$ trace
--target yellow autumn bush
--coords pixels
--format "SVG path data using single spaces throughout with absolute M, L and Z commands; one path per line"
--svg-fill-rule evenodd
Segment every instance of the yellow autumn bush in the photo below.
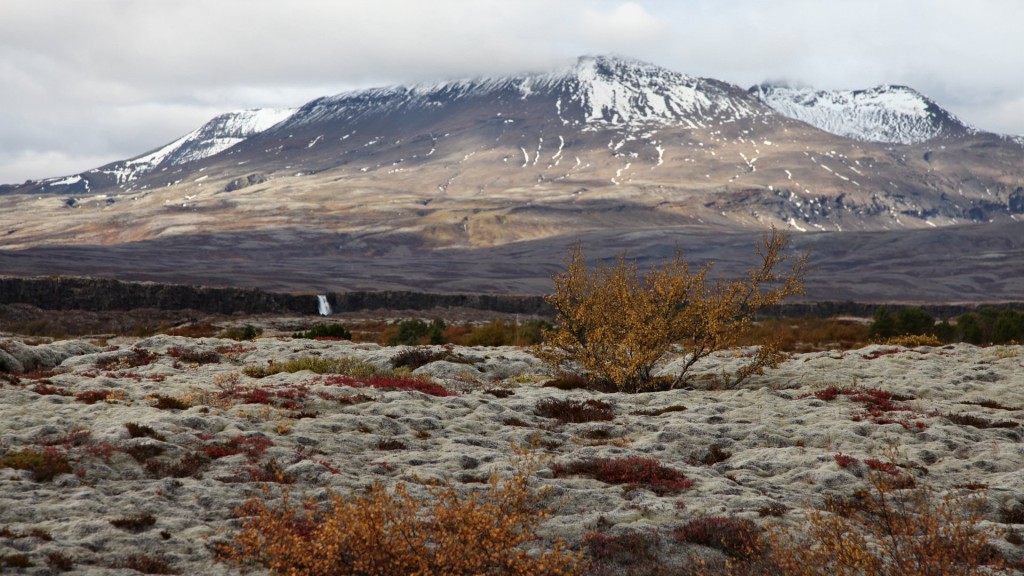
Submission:
M 502 483 L 494 473 L 486 491 L 464 494 L 453 485 L 431 488 L 429 497 L 416 497 L 402 483 L 390 490 L 377 482 L 362 496 L 332 495 L 330 505 L 326 510 L 312 501 L 295 505 L 287 497 L 275 507 L 256 497 L 242 508 L 248 519 L 231 544 L 220 547 L 220 557 L 240 565 L 259 564 L 278 574 L 293 576 L 361 575 L 366 576 L 497 574 L 567 576 L 586 573 L 582 555 L 571 551 L 559 540 L 540 550 L 537 528 L 547 514 L 540 504 L 545 492 L 532 490 L 529 481 L 538 464 L 534 453 L 516 449 L 518 457 L 513 475 Z
M 709 281 L 711 264 L 693 271 L 680 251 L 643 275 L 634 262 L 619 254 L 614 266 L 587 267 L 583 246 L 578 243 L 570 250 L 565 271 L 554 276 L 554 292 L 545 299 L 556 310 L 556 326 L 545 333 L 544 345 L 537 353 L 553 368 L 560 371 L 573 367 L 582 368 L 596 384 L 610 384 L 623 392 L 636 392 L 654 385 L 652 371 L 679 342 L 686 348 L 687 356 L 680 373 L 668 386 L 673 387 L 685 381 L 689 368 L 699 360 L 717 351 L 732 347 L 750 326 L 757 310 L 780 303 L 786 296 L 802 294 L 807 254 L 795 257 L 787 253 L 789 237 L 773 228 L 756 249 L 760 262 L 741 279 Z M 726 385 L 734 385 L 749 375 L 778 364 L 782 357 L 776 342 L 766 341 L 747 365 L 731 376 Z M 783 274 L 778 272 L 787 262 L 791 267 Z

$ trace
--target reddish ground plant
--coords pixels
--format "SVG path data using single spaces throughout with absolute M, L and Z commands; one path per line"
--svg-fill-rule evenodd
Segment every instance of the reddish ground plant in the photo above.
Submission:
M 406 444 L 400 440 L 392 439 L 383 439 L 378 442 L 377 447 L 378 450 L 388 451 L 403 450 L 407 448 Z
M 550 380 L 544 382 L 542 386 L 548 388 L 554 388 L 562 390 L 581 390 L 590 388 L 591 384 L 584 375 L 568 373 L 560 373 Z M 611 392 L 616 391 L 612 386 L 607 391 Z
M 256 350 L 256 346 L 247 346 L 240 343 L 238 344 L 216 346 L 215 351 L 219 354 L 221 354 L 230 358 L 235 358 L 242 355 Z
M 344 405 L 349 405 L 374 401 L 373 398 L 364 394 L 355 394 L 337 395 L 324 391 L 317 392 L 317 396 L 325 400 L 337 402 Z
M 97 389 L 93 390 L 87 390 L 75 394 L 75 400 L 87 404 L 94 404 L 106 400 L 114 395 L 114 392 L 108 389 Z
M 902 348 L 884 348 L 862 356 L 864 359 L 871 360 L 877 359 L 885 356 L 894 355 L 904 351 Z
M 8 538 L 12 540 L 26 538 L 35 538 L 46 542 L 53 541 L 52 535 L 48 532 L 44 530 L 36 528 L 26 532 L 14 532 L 4 526 L 3 528 L 0 528 L 0 538 Z
M 708 466 L 712 466 L 728 459 L 732 456 L 732 453 L 724 449 L 717 444 L 711 444 L 707 449 L 700 457 L 695 459 L 697 463 Z
M 297 409 L 309 395 L 309 386 L 301 384 L 284 384 L 286 385 L 264 386 L 258 387 L 234 386 L 217 394 L 218 400 L 225 400 L 245 404 L 261 404 L 272 405 L 287 409 Z
M 677 541 L 697 544 L 717 549 L 733 557 L 745 559 L 750 559 L 758 557 L 763 553 L 765 548 L 761 538 L 761 529 L 751 520 L 725 516 L 709 516 L 696 519 L 672 531 L 673 536 Z
M 194 477 L 199 478 L 203 470 L 209 462 L 209 458 L 201 453 L 188 453 L 178 460 L 174 462 L 167 462 L 155 459 L 149 459 L 144 464 L 144 468 L 153 476 L 157 478 L 171 477 L 176 478 Z
M 123 451 L 140 463 L 144 463 L 163 454 L 167 449 L 157 444 L 147 443 L 149 444 L 137 444 L 122 448 Z
M 255 482 L 285 484 L 291 484 L 295 482 L 295 476 L 286 472 L 275 460 L 271 460 L 262 464 L 252 462 L 246 466 L 233 470 L 231 476 L 217 478 L 218 481 L 226 483 L 244 483 Z
M 660 546 L 660 540 L 656 531 L 629 530 L 615 534 L 608 534 L 597 532 L 588 532 L 583 536 L 582 541 L 583 548 L 594 562 L 594 571 L 599 574 L 605 574 L 620 573 L 623 567 L 633 567 L 654 566 L 659 564 L 658 553 Z
M 688 409 L 682 405 L 672 405 L 664 407 L 653 409 L 635 411 L 630 414 L 640 416 L 658 416 L 669 413 L 680 412 Z
M 406 349 L 392 357 L 390 361 L 394 368 L 406 367 L 412 371 L 430 363 L 438 361 L 446 361 L 455 363 L 470 364 L 474 364 L 473 360 L 466 358 L 459 354 L 455 353 L 452 346 L 446 346 L 440 349 L 423 346 L 414 346 Z
M 215 336 L 220 330 L 216 327 L 208 323 L 194 323 L 176 327 L 167 330 L 165 334 L 172 336 L 179 336 L 191 338 L 206 338 Z
M 32 386 L 31 391 L 37 394 L 42 395 L 72 396 L 71 392 L 62 388 L 59 388 L 45 382 L 39 382 Z
M 993 428 L 1015 428 L 1020 426 L 1019 422 L 1011 421 L 992 421 L 972 415 L 963 413 L 955 414 L 950 413 L 945 415 L 946 419 L 955 424 L 969 426 L 980 429 Z
M 778 503 L 772 503 L 757 510 L 760 517 L 782 517 L 789 509 L 784 504 Z
M 190 408 L 190 404 L 180 399 L 159 394 L 155 394 L 150 398 L 153 402 L 152 407 L 163 410 L 185 410 Z
M 125 426 L 130 438 L 136 438 L 147 437 L 162 441 L 167 440 L 164 436 L 149 426 L 131 422 L 127 422 Z
M 114 356 L 102 358 L 96 361 L 95 367 L 100 370 L 116 370 L 144 366 L 150 364 L 158 359 L 158 355 L 142 348 L 136 346 L 131 349 L 128 354 L 122 354 Z
M 1021 407 L 1007 406 L 993 400 L 983 400 L 979 401 L 966 401 L 960 402 L 961 404 L 978 406 L 986 408 L 1008 411 L 1018 411 L 1022 409 Z
M 168 574 L 173 575 L 181 573 L 178 570 L 174 569 L 169 559 L 162 555 L 153 555 L 141 553 L 136 553 L 124 557 L 114 562 L 112 568 L 127 568 L 143 574 Z
M 900 468 L 891 462 L 885 462 L 874 458 L 864 459 L 864 464 L 869 468 L 876 471 L 881 472 L 890 476 L 897 476 L 901 474 Z
M 74 567 L 74 560 L 69 556 L 57 551 L 52 551 L 47 554 L 46 563 L 50 568 L 58 572 L 66 572 L 71 571 Z
M 105 440 L 93 440 L 83 446 L 82 449 L 84 453 L 92 457 L 101 458 L 105 461 L 109 462 L 114 453 L 119 451 L 119 447 Z
M 484 391 L 484 393 L 495 397 L 501 399 L 507 398 L 516 394 L 513 390 L 501 388 L 491 388 Z
M 810 393 L 800 395 L 797 399 L 801 399 L 813 396 L 818 399 L 826 402 L 831 401 L 841 395 L 850 395 L 856 393 L 856 390 L 852 388 L 841 388 L 833 385 L 821 390 Z
M 916 399 L 912 396 L 895 394 L 887 391 L 876 389 L 843 388 L 835 386 L 830 386 L 824 389 L 798 396 L 798 399 L 812 397 L 828 402 L 842 396 L 863 406 L 862 410 L 851 415 L 851 420 L 858 422 L 865 421 L 880 425 L 889 424 L 899 424 L 905 429 L 911 431 L 920 431 L 926 429 L 928 424 L 920 419 L 924 418 L 938 416 L 938 414 L 920 412 L 914 408 L 902 403 Z M 898 413 L 902 417 L 895 417 Z
M 1024 524 L 1024 504 L 1019 503 L 1012 506 L 1002 506 L 999 511 L 1000 522 L 1007 524 Z
M 30 380 L 45 380 L 51 378 L 56 375 L 55 371 L 48 369 L 38 369 L 22 373 L 18 375 L 21 379 Z
M 327 375 L 314 378 L 314 383 L 329 386 L 343 386 L 357 388 L 369 387 L 383 390 L 404 391 L 413 391 L 440 397 L 446 397 L 456 395 L 438 384 L 415 378 L 378 376 L 360 377 L 355 377 L 344 375 Z
M 598 421 L 610 421 L 614 419 L 614 412 L 611 404 L 598 400 L 590 399 L 583 401 L 570 398 L 562 399 L 546 398 L 536 402 L 535 411 L 540 416 L 555 419 L 562 423 L 582 423 Z
M 0 568 L 10 568 L 15 569 L 30 568 L 34 566 L 29 556 L 25 554 L 16 553 L 14 554 L 0 554 Z
M 839 452 L 834 455 L 834 459 L 837 465 L 843 468 L 848 468 L 851 464 L 855 464 L 860 461 L 856 458 Z
M 502 423 L 507 426 L 524 427 L 530 427 L 530 424 L 516 417 L 508 417 L 503 420 Z
M 9 468 L 29 471 L 33 480 L 37 482 L 52 481 L 57 475 L 72 473 L 72 468 L 66 454 L 54 447 L 47 447 L 40 450 L 29 448 L 18 451 L 10 452 L 0 459 L 0 468 Z
M 212 444 L 204 447 L 205 454 L 212 459 L 217 459 L 233 455 L 244 453 L 250 462 L 254 462 L 259 460 L 267 449 L 275 444 L 272 440 L 264 436 L 255 435 L 251 436 L 243 436 L 239 435 L 231 438 L 225 443 Z
M 141 513 L 137 515 L 118 518 L 110 520 L 110 524 L 117 528 L 131 532 L 140 532 L 148 529 L 155 525 L 156 517 L 149 513 Z
M 568 465 L 556 464 L 550 466 L 556 477 L 577 476 L 586 476 L 609 484 L 626 485 L 631 488 L 645 488 L 661 496 L 680 493 L 690 488 L 693 484 L 682 472 L 665 466 L 655 459 L 636 457 L 618 459 L 598 459 L 573 463 Z
M 190 349 L 179 346 L 172 346 L 167 349 L 166 354 L 181 361 L 196 364 L 207 364 L 218 363 L 222 361 L 221 355 L 215 351 Z

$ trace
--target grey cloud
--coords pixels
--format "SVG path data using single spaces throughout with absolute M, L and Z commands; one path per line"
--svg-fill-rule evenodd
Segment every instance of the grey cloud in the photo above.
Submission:
M 0 183 L 60 175 L 144 152 L 184 134 L 218 113 L 242 108 L 296 106 L 312 98 L 359 87 L 550 69 L 585 53 L 617 53 L 646 60 L 689 74 L 713 77 L 745 86 L 776 77 L 824 88 L 858 88 L 886 82 L 912 85 L 981 129 L 1024 134 L 1024 39 L 1015 28 L 1024 18 L 1024 4 L 1013 0 L 912 0 L 892 1 L 744 0 L 619 1 L 377 0 L 373 2 L 324 0 L 179 0 L 175 2 L 139 2 L 120 0 L 5 0 L 0 27 Z

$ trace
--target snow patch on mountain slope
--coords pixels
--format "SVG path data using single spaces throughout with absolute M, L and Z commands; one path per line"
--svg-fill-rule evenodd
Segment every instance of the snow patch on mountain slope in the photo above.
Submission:
M 881 86 L 865 90 L 820 90 L 763 84 L 749 90 L 763 102 L 781 114 L 805 122 L 822 130 L 838 135 L 864 141 L 899 144 L 916 144 L 954 132 L 969 131 L 968 127 L 928 98 L 909 88 L 901 86 Z
M 264 131 L 286 119 L 294 113 L 294 109 L 252 109 L 223 114 L 216 117 L 192 132 L 158 149 L 138 157 L 111 165 L 95 171 L 114 175 L 118 184 L 128 183 L 147 173 L 154 171 L 157 167 L 178 165 L 207 158 L 225 150 L 253 135 Z
M 588 124 L 623 125 L 637 125 L 649 123 L 682 124 L 692 127 L 699 127 L 715 116 L 726 115 L 733 119 L 756 115 L 757 111 L 749 103 L 728 94 L 720 87 L 708 81 L 691 77 L 639 61 L 618 58 L 596 57 L 584 57 L 569 71 L 561 75 L 573 88 L 571 96 L 583 106 Z

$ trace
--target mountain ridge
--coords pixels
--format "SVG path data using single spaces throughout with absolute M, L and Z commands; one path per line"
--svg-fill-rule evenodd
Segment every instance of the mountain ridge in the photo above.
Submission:
M 563 69 L 545 73 L 353 91 L 321 98 L 236 132 L 217 122 L 136 159 L 145 169 L 120 178 L 114 169 L 0 189 L 0 234 L 19 271 L 82 271 L 83 264 L 157 280 L 173 273 L 198 283 L 220 279 L 268 288 L 316 283 L 321 289 L 432 286 L 450 290 L 538 291 L 565 246 L 578 238 L 590 238 L 598 255 L 627 248 L 640 259 L 652 258 L 667 234 L 709 245 L 702 253 L 712 260 L 731 261 L 751 247 L 729 239 L 755 237 L 773 225 L 841 253 L 841 246 L 878 236 L 897 240 L 904 233 L 984 224 L 998 238 L 1024 218 L 1024 145 L 1011 139 L 965 128 L 918 144 L 875 143 L 837 136 L 771 109 L 746 89 L 713 79 L 695 78 L 635 60 L 588 56 Z M 850 258 L 839 277 L 859 281 L 855 271 L 879 273 L 870 255 L 898 260 L 901 274 L 942 255 L 922 253 L 915 265 L 870 242 L 872 253 Z M 1013 273 L 1012 248 L 986 255 Z M 288 279 L 267 277 L 267 261 L 287 272 Z M 884 298 L 885 286 L 871 286 L 871 299 Z M 907 246 L 928 247 L 927 233 Z M 954 288 L 926 291 L 947 296 Z M 921 283 L 935 271 L 920 270 Z M 530 281 L 516 275 L 532 269 Z
M 573 64 L 551 72 L 397 85 L 350 91 L 318 98 L 294 109 L 252 109 L 220 114 L 190 133 L 141 155 L 77 174 L 29 182 L 54 187 L 58 193 L 88 192 L 98 186 L 126 184 L 158 170 L 207 158 L 282 124 L 279 130 L 344 116 L 351 121 L 365 109 L 389 110 L 499 92 L 513 92 L 523 101 L 536 91 L 554 89 L 566 95 L 565 110 L 575 103 L 576 118 L 564 118 L 561 98 L 556 104 L 558 118 L 563 124 L 586 125 L 593 129 L 678 123 L 689 128 L 702 128 L 717 114 L 732 113 L 729 120 L 774 112 L 806 123 L 832 134 L 866 142 L 907 145 L 920 144 L 931 139 L 983 133 L 965 124 L 930 99 L 909 87 L 888 85 L 856 90 L 819 90 L 764 83 L 745 90 L 752 100 L 741 97 L 739 87 L 714 79 L 693 77 L 630 58 L 602 56 L 582 56 Z M 1024 137 L 1005 136 L 1008 140 L 1024 145 Z M 709 92 L 719 97 L 717 102 L 707 96 Z M 757 109 L 755 102 L 764 104 L 765 109 Z M 20 185 L 6 185 L 10 190 Z

